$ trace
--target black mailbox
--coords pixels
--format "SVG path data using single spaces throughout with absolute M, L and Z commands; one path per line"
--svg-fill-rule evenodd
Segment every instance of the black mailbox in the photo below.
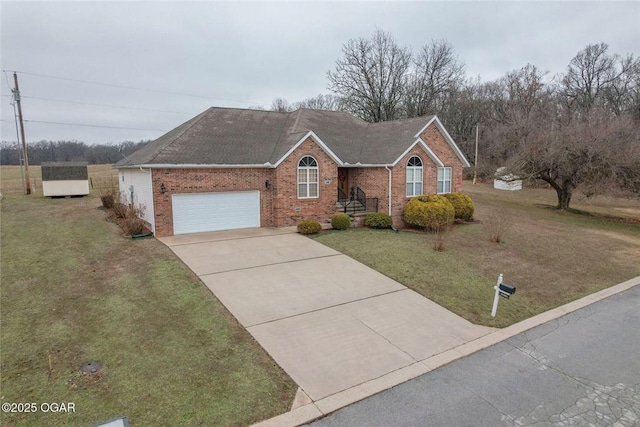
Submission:
M 516 290 L 516 287 L 504 283 L 500 283 L 499 288 L 499 292 L 500 296 L 501 296 L 508 299 L 511 295 L 515 294 Z

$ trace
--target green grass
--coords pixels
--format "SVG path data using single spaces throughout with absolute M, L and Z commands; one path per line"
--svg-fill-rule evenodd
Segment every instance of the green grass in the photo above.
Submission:
M 511 221 L 511 228 L 504 235 L 505 243 L 490 243 L 482 223 L 459 224 L 446 243 L 444 253 L 432 250 L 434 235 L 421 232 L 399 232 L 359 229 L 321 234 L 315 239 L 366 264 L 476 324 L 503 327 L 634 277 L 640 274 L 640 222 L 629 215 L 640 211 L 638 200 L 598 200 L 598 204 L 576 203 L 585 213 L 564 213 L 549 208 L 554 202 L 554 193 L 547 190 L 525 190 L 521 192 L 497 191 L 486 185 L 476 186 L 465 185 L 464 190 L 471 195 L 476 206 L 476 218 L 488 220 L 497 210 Z M 517 287 L 516 295 L 509 300 L 501 300 L 495 320 L 490 315 L 495 283 L 500 272 L 504 274 L 506 282 Z
M 75 402 L 75 413 L 65 414 L 38 413 L 0 414 L 1 426 L 70 425 L 87 425 L 125 415 L 134 426 L 158 425 L 207 426 L 246 425 L 288 411 L 297 387 L 199 280 L 163 245 L 154 239 L 132 240 L 122 238 L 118 227 L 106 221 L 106 215 L 95 198 L 47 199 L 37 196 L 6 195 L 1 204 L 1 261 L 0 342 L 1 402 Z M 101 361 L 106 366 L 100 376 L 81 375 L 80 364 L 93 360 Z

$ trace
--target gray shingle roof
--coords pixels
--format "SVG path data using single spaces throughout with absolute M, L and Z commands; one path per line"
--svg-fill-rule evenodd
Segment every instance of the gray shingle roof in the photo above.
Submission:
M 220 108 L 210 108 L 164 135 L 117 163 L 116 167 L 132 165 L 262 165 L 266 163 L 275 164 L 309 131 L 313 131 L 330 150 L 343 162 L 353 164 L 383 165 L 392 163 L 416 141 L 415 135 L 432 117 L 425 117 L 378 123 L 369 123 L 344 112 L 302 109 L 287 113 L 268 111 Z
M 74 180 L 88 180 L 88 168 L 86 162 L 41 162 L 41 169 L 42 181 Z

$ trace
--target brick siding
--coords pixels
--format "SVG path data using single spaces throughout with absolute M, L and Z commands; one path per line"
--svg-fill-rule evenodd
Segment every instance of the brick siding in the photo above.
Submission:
M 422 160 L 423 168 L 423 194 L 435 194 L 437 190 L 437 165 L 428 155 L 419 144 L 412 149 L 392 168 L 392 184 L 391 211 L 394 227 L 404 227 L 405 224 L 402 219 L 404 210 L 411 197 L 406 197 L 406 166 L 409 159 L 413 156 L 417 156 Z M 388 170 L 383 167 L 368 167 L 349 170 L 349 186 L 358 186 L 366 193 L 367 197 L 379 198 L 378 212 L 389 213 L 388 182 Z M 446 166 L 452 168 L 452 191 L 460 191 L 462 183 L 463 169 L 463 164 L 453 151 L 436 125 L 431 125 L 420 134 L 422 139 Z
M 152 169 L 152 180 L 154 203 L 155 235 L 160 237 L 173 235 L 172 194 L 191 193 L 206 193 L 232 191 L 244 191 L 255 190 L 260 191 L 260 219 L 262 227 L 274 226 L 273 219 L 273 197 L 274 193 L 273 184 L 270 189 L 265 189 L 265 181 L 274 182 L 274 170 L 266 168 L 234 168 L 222 169 L 205 168 L 201 169 Z M 166 193 L 162 195 L 161 186 L 164 182 Z
M 459 191 L 461 190 L 463 174 L 463 163 L 457 156 L 435 124 L 433 124 L 424 130 L 420 137 L 432 150 L 444 164 L 447 167 L 452 167 L 452 192 Z M 435 193 L 437 188 L 434 186 L 432 192 Z M 434 179 L 437 180 L 437 174 Z
M 310 136 L 276 168 L 275 175 L 274 225 L 278 227 L 294 225 L 301 219 L 312 219 L 322 222 L 327 222 L 334 211 L 337 198 L 338 172 L 336 162 L 328 155 L 321 148 Z M 306 156 L 313 156 L 318 163 L 319 193 L 319 198 L 299 199 L 297 193 L 297 169 L 300 159 Z

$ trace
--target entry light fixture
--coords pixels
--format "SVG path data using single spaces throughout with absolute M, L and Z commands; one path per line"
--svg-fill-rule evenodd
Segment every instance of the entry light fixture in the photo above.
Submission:
M 265 183 L 265 188 L 268 189 L 271 187 L 271 183 L 270 180 L 266 180 Z
M 162 194 L 165 194 L 166 192 L 166 188 L 164 183 L 162 183 L 160 189 Z

